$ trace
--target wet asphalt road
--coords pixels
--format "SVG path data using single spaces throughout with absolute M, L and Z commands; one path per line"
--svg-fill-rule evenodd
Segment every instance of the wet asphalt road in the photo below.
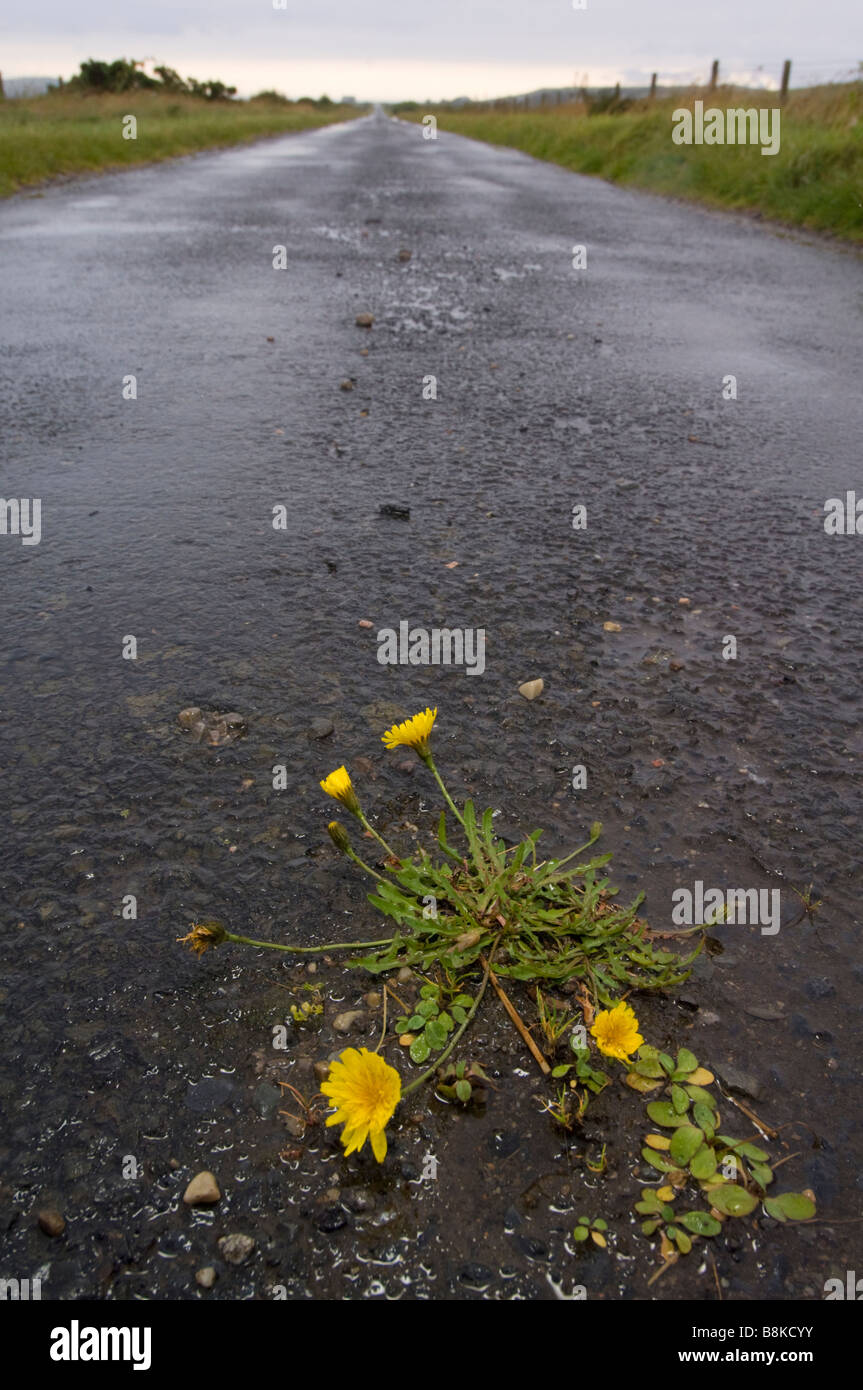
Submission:
M 749 1104 L 771 1125 L 797 1124 L 786 1186 L 814 1188 L 822 1218 L 861 1215 L 859 805 L 862 539 L 824 535 L 824 500 L 860 486 L 862 266 L 857 255 L 739 219 L 612 188 L 521 156 L 374 116 L 349 125 L 23 194 L 0 205 L 0 368 L 4 496 L 42 498 L 42 542 L 0 535 L 3 603 L 2 764 L 11 820 L 2 845 L 5 1044 L 0 1070 L 2 1276 L 43 1274 L 43 1297 L 267 1297 L 278 1282 L 294 1297 L 552 1298 L 581 1281 L 593 1297 L 709 1297 L 714 1274 L 695 1255 L 648 1288 L 652 1254 L 628 1213 L 640 1180 L 636 1121 L 602 1096 L 593 1132 L 563 1140 L 540 1110 L 519 1042 L 490 1010 L 472 1045 L 500 1082 L 482 1114 L 459 1116 L 436 1102 L 395 1131 L 386 1167 L 340 1158 L 334 1132 L 310 1134 L 286 1157 L 277 1080 L 310 1087 L 312 1062 L 341 1045 L 330 1024 L 370 983 L 325 971 L 323 1032 L 296 1031 L 287 1055 L 272 1054 L 272 1027 L 306 975 L 272 955 L 218 952 L 197 963 L 173 943 L 191 920 L 216 915 L 251 935 L 310 942 L 378 934 L 361 886 L 326 841 L 319 778 L 346 760 L 382 827 L 405 843 L 430 825 L 435 804 L 422 775 L 379 743 L 386 723 L 430 703 L 439 707 L 438 757 L 455 790 L 499 807 L 504 831 L 544 827 L 555 848 L 582 842 L 584 825 L 601 818 L 624 895 L 645 887 L 650 925 L 668 928 L 674 886 L 782 887 L 783 927 L 775 936 L 728 925 L 679 997 L 638 1009 L 651 1042 L 690 1045 L 705 1063 L 750 1072 Z M 729 1297 L 820 1298 L 824 1279 L 854 1267 L 855 1225 L 782 1229 L 744 1228 L 715 1258 Z M 378 664 L 374 632 L 400 623 L 486 630 L 486 672 Z M 222 749 L 192 744 L 175 717 L 190 704 L 245 715 L 247 735 Z M 612 1223 L 614 1255 L 574 1250 L 567 1231 L 585 1210 Z M 190 1214 L 179 1198 L 200 1167 L 216 1170 L 225 1195 L 218 1210 Z M 219 1265 L 216 1238 L 240 1229 L 258 1241 L 247 1267 Z M 33 1217 L 47 1203 L 66 1214 L 67 1234 L 52 1242 Z M 586 1176 L 582 1158 L 608 1137 L 610 1176 Z M 812 882 L 825 904 L 809 922 L 793 892 Z M 192 1273 L 212 1262 L 220 1278 L 205 1296 Z M 515 688 L 538 675 L 547 688 L 529 705 Z M 436 1185 L 418 1177 L 428 1150 L 441 1162 Z M 378 514 L 385 503 L 410 506 L 409 522 Z M 137 895 L 138 921 L 121 920 L 122 897 Z M 587 790 L 570 789 L 573 765 L 587 767 Z M 284 763 L 289 787 L 273 791 L 272 766 Z M 738 638 L 738 660 L 721 659 L 727 634 Z M 138 660 L 121 658 L 125 636 L 137 636 Z M 737 376 L 738 400 L 721 397 L 726 375 Z M 578 503 L 587 505 L 587 530 L 571 527 Z M 587 270 L 572 269 L 577 244 L 587 246 Z

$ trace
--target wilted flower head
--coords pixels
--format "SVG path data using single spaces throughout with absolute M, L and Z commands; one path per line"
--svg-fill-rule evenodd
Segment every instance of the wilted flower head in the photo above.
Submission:
M 395 725 L 384 733 L 382 740 L 389 749 L 404 746 L 412 748 L 424 759 L 429 753 L 428 741 L 437 713 L 437 708 L 433 709 L 428 708 L 400 724 Z
M 188 944 L 189 948 L 198 956 L 202 956 L 205 952 L 218 946 L 226 939 L 227 934 L 225 929 L 221 923 L 215 920 L 193 924 L 190 932 L 185 937 L 176 939 L 182 944 Z
M 632 1008 L 622 1001 L 610 1010 L 599 1011 L 590 1032 L 596 1041 L 599 1051 L 604 1055 L 613 1057 L 621 1061 L 627 1061 L 630 1055 L 638 1050 L 644 1041 L 638 1030 L 638 1022 Z
M 343 766 L 334 771 L 321 781 L 320 785 L 324 792 L 341 803 L 352 813 L 356 815 L 360 810 L 359 802 L 353 789 L 350 777 L 345 767 Z
M 367 1138 L 371 1139 L 372 1150 L 378 1162 L 383 1162 L 387 1149 L 385 1128 L 401 1096 L 401 1080 L 398 1072 L 377 1054 L 365 1049 L 348 1048 L 332 1063 L 327 1080 L 321 1086 L 321 1092 L 330 1099 L 337 1112 L 326 1121 L 328 1126 L 344 1124 L 341 1139 L 346 1156 L 362 1149 Z

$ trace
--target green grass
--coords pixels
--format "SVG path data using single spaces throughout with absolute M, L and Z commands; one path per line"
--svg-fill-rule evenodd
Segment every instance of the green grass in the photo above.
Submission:
M 863 242 L 863 83 L 851 83 L 792 92 L 782 108 L 780 152 L 764 157 L 756 145 L 678 146 L 671 141 L 672 111 L 702 98 L 706 107 L 761 107 L 779 104 L 777 94 L 722 88 L 712 94 L 694 91 L 673 99 L 638 103 L 619 113 L 589 115 L 581 104 L 523 111 L 506 111 L 486 107 L 421 109 L 406 116 L 417 121 L 428 111 L 436 115 L 439 127 L 494 144 L 512 147 L 580 173 L 598 176 L 613 182 L 698 201 L 718 207 L 758 211 L 763 217 Z
M 48 93 L 41 97 L 0 101 L 0 197 L 59 176 L 122 168 L 212 148 L 240 144 L 270 135 L 314 128 L 363 114 L 357 107 L 333 107 L 323 110 L 310 105 L 260 101 L 215 101 L 151 91 L 110 94 Z M 122 137 L 123 118 L 130 114 L 137 118 L 137 138 L 133 140 Z

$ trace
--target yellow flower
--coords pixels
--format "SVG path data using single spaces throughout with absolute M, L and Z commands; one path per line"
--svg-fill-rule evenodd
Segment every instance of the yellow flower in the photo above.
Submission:
M 325 793 L 340 802 L 351 812 L 356 815 L 360 810 L 359 802 L 353 789 L 350 776 L 343 765 L 330 774 L 319 784 Z
M 638 1030 L 638 1022 L 632 1008 L 622 1001 L 612 1009 L 599 1012 L 590 1031 L 596 1041 L 599 1051 L 604 1055 L 613 1057 L 621 1061 L 627 1061 L 630 1054 L 637 1051 L 644 1041 Z
M 192 924 L 192 929 L 186 937 L 176 939 L 182 944 L 188 944 L 190 949 L 200 958 L 207 950 L 214 948 L 223 942 L 227 933 L 220 922 L 213 920 L 201 923 Z
M 344 1124 L 341 1140 L 346 1156 L 362 1149 L 367 1138 L 371 1139 L 372 1150 L 378 1162 L 383 1162 L 387 1149 L 385 1127 L 401 1097 L 401 1080 L 398 1072 L 375 1053 L 371 1053 L 365 1048 L 347 1048 L 331 1066 L 327 1081 L 321 1085 L 321 1092 L 330 1099 L 337 1112 L 327 1120 L 327 1125 Z
M 429 755 L 428 741 L 437 713 L 437 709 L 426 708 L 425 712 L 421 712 L 399 725 L 395 725 L 382 736 L 382 740 L 388 748 L 406 746 L 414 749 L 422 759 Z

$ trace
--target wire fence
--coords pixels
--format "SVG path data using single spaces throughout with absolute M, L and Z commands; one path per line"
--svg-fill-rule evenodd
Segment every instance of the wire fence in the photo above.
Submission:
M 716 60 L 700 69 L 658 71 L 652 74 L 652 81 L 641 84 L 620 82 L 615 85 L 591 83 L 589 71 L 577 74 L 571 87 L 537 89 L 533 92 L 497 97 L 482 97 L 479 102 L 458 101 L 457 105 L 472 104 L 510 106 L 545 106 L 606 96 L 619 100 L 641 99 L 650 95 L 665 96 L 697 89 L 713 90 L 722 86 L 781 93 L 832 84 L 844 84 L 863 81 L 863 62 L 846 58 L 819 61 L 778 59 L 753 64 L 750 60 Z

